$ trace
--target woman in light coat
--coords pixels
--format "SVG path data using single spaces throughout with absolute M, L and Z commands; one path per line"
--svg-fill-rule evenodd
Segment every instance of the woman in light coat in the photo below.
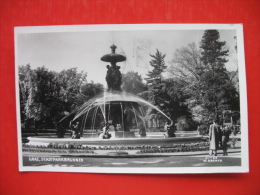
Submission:
M 219 141 L 219 127 L 215 120 L 213 123 L 213 124 L 210 125 L 209 130 L 209 136 L 210 146 L 209 150 L 210 148 L 210 153 L 208 154 L 217 156 L 217 153 Z

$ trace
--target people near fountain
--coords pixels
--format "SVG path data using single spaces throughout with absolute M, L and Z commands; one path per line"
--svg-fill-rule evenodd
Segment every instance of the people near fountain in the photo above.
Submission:
M 223 145 L 222 140 L 222 131 L 224 127 L 223 127 L 219 125 L 218 132 L 218 137 L 219 143 L 218 141 L 219 149 L 222 149 Z
M 140 137 L 146 137 L 146 131 L 145 127 L 141 121 L 138 125 L 139 127 L 139 133 Z
M 103 139 L 110 139 L 111 138 L 111 134 L 109 133 L 110 129 L 112 132 L 114 129 L 113 125 L 108 122 L 107 122 L 105 126 L 104 128 L 103 126 L 103 131 L 100 135 L 99 137 Z
M 99 137 L 103 139 L 105 139 L 106 136 L 104 136 L 108 133 L 109 129 L 109 125 L 107 122 L 104 127 L 102 129 L 102 133 L 100 133 Z
M 170 125 L 168 121 L 166 121 L 164 127 L 164 131 L 166 132 L 164 136 L 167 138 L 172 137 L 176 137 L 175 132 L 173 125 L 173 121 L 171 121 Z
M 217 151 L 219 147 L 219 136 L 220 130 L 219 126 L 215 120 L 214 120 L 212 124 L 210 125 L 209 130 L 209 140 L 210 144 L 209 151 L 210 149 L 209 155 L 212 155 L 217 156 Z
M 66 132 L 66 128 L 62 125 L 62 123 L 57 122 L 53 123 L 55 124 L 55 129 L 57 130 L 57 134 L 58 138 L 63 138 Z
M 96 131 L 97 136 L 100 137 L 101 134 L 103 134 L 103 128 L 105 125 L 105 123 L 103 122 L 101 122 L 98 129 Z
M 109 123 L 109 132 L 114 132 L 115 130 L 115 126 L 113 125 L 113 121 L 111 120 L 107 123 Z
M 72 119 L 69 124 L 69 127 L 71 131 L 71 138 L 74 138 L 75 137 L 75 133 L 73 129 L 74 129 L 74 124 L 73 126 L 74 121 Z
M 114 130 L 118 131 L 122 131 L 122 125 L 120 124 L 116 124 L 116 129 Z
M 229 136 L 231 132 L 231 130 L 229 126 L 225 126 L 222 130 L 222 143 L 223 155 L 226 156 L 228 155 L 227 150 L 227 144 L 229 140 Z
M 80 126 L 79 121 L 72 121 L 74 120 L 70 121 L 70 127 L 72 131 L 72 137 L 70 138 L 75 139 L 79 139 L 80 137 L 80 131 L 79 133 Z
M 130 114 L 131 110 L 129 108 L 125 108 L 123 114 L 123 123 L 124 131 L 130 131 L 130 123 L 131 117 L 130 116 L 131 112 Z

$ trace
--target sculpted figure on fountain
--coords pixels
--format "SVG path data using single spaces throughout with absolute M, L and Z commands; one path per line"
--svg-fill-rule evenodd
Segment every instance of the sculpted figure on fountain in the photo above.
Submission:
M 111 62 L 111 66 L 107 65 L 107 67 L 108 71 L 107 69 L 106 79 L 108 87 L 108 91 L 114 90 L 119 91 L 121 91 L 122 77 L 122 75 L 119 69 L 121 68 L 115 64 L 117 63 Z
M 122 77 L 122 75 L 120 71 L 120 67 L 115 64 L 118 62 L 122 62 L 126 60 L 126 57 L 120 54 L 115 53 L 115 51 L 117 47 L 114 45 L 113 45 L 109 48 L 111 48 L 111 53 L 103 56 L 101 59 L 102 61 L 111 63 L 111 65 L 107 65 L 107 70 L 106 79 L 108 87 L 108 91 L 113 91 L 113 90 L 117 91 L 121 91 Z

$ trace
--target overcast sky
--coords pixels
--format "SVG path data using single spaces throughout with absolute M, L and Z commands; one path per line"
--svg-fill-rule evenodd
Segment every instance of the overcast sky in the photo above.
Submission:
M 88 82 L 92 81 L 106 85 L 105 79 L 107 63 L 100 60 L 103 55 L 111 53 L 110 45 L 115 44 L 117 47 L 116 53 L 124 54 L 128 60 L 116 64 L 121 66 L 121 72 L 125 73 L 130 70 L 136 71 L 145 79 L 147 72 L 152 69 L 149 64 L 151 58 L 148 54 L 155 54 L 156 49 L 166 55 L 165 60 L 167 66 L 172 57 L 175 50 L 183 46 L 187 46 L 188 43 L 195 42 L 198 46 L 205 30 L 169 30 L 137 31 L 133 30 L 131 31 L 108 31 L 74 32 L 62 32 L 40 33 L 19 33 L 17 37 L 17 48 L 16 61 L 18 65 L 23 65 L 30 64 L 33 69 L 44 65 L 47 69 L 59 72 L 73 67 L 77 67 L 79 71 L 84 71 L 88 74 L 87 78 Z M 234 70 L 237 68 L 235 63 L 236 55 L 234 48 L 236 41 L 233 37 L 237 35 L 235 30 L 219 30 L 220 34 L 220 40 L 225 41 L 230 50 L 229 62 L 226 64 L 228 70 Z

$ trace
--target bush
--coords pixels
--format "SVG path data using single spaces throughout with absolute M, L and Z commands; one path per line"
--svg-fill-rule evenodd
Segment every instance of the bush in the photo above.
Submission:
M 186 131 L 193 130 L 195 129 L 195 125 L 193 121 L 189 118 L 186 116 L 182 116 L 178 118 L 177 121 L 176 125 L 177 131 Z

